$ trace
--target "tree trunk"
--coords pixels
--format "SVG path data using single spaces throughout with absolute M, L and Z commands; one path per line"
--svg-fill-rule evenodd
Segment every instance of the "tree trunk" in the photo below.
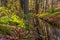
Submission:
M 51 7 L 53 13 L 54 10 L 54 1 L 52 0 L 51 3 Z
M 23 8 L 24 14 L 28 14 L 28 0 L 20 0 L 21 6 L 22 10 Z
M 40 0 L 36 0 L 36 4 L 35 2 L 36 6 L 35 4 L 36 15 L 37 13 L 38 15 L 39 7 Z

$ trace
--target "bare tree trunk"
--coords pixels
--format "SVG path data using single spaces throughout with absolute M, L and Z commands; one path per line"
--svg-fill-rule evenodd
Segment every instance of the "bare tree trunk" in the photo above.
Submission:
M 39 8 L 39 6 L 40 0 L 36 0 L 35 11 L 36 9 L 36 14 L 38 14 Z
M 1 0 L 0 1 L 0 7 L 2 5 Z
M 45 11 L 44 6 L 44 0 L 42 0 L 43 4 L 42 2 L 42 12 L 44 12 Z
M 58 0 L 57 0 L 56 5 L 57 8 L 58 6 Z
M 45 11 L 45 13 L 48 9 L 48 0 L 46 0 Z
M 24 13 L 27 14 L 28 14 L 28 0 L 25 0 L 24 5 Z
M 54 2 L 55 1 L 51 0 L 51 5 L 52 13 L 54 10 Z
M 23 8 L 24 14 L 28 14 L 28 0 L 20 0 L 21 6 L 22 10 Z

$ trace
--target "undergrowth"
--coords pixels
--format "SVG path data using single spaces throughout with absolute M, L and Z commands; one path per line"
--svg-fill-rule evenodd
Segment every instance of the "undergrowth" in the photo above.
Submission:
M 55 8 L 53 12 L 52 11 L 51 9 L 46 12 L 44 12 L 38 15 L 38 17 L 43 18 L 46 16 L 49 16 L 47 17 L 52 16 L 53 16 L 58 12 L 60 11 L 60 8 Z
M 11 27 L 5 26 L 0 25 L 0 34 L 6 34 L 10 35 L 12 32 L 10 28 Z
M 3 17 L 0 17 L 0 23 L 4 23 L 10 25 L 8 24 L 12 24 L 17 25 L 18 28 L 18 26 L 24 28 L 25 29 L 29 29 L 29 30 L 33 29 L 31 25 L 27 25 L 23 19 L 24 18 L 20 18 L 20 17 L 15 14 L 17 13 L 11 12 L 8 8 L 2 7 L 0 7 L 0 16 L 1 16 Z M 3 16 L 1 15 L 4 14 L 6 16 Z M 3 27 L 2 26 L 2 28 L 3 28 Z M 6 30 L 6 29 L 5 28 L 5 30 Z

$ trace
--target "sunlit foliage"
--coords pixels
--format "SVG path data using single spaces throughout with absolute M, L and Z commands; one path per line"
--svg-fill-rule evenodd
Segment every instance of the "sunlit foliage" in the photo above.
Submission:
M 0 16 L 2 16 L 1 18 L 0 19 L 1 24 L 2 23 L 11 24 L 11 23 L 16 25 L 17 23 L 17 25 L 26 29 L 27 28 L 28 30 L 31 26 L 28 27 L 27 25 L 22 18 L 18 18 L 20 17 L 18 16 L 13 12 L 12 12 L 8 9 L 4 7 L 0 7 L 1 12 L 0 13 L 1 13 Z M 6 16 L 3 16 L 1 15 L 4 14 Z

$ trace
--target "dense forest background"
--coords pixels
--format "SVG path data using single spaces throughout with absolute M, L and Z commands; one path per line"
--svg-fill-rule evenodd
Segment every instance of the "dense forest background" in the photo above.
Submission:
M 60 0 L 0 0 L 0 40 L 60 40 Z

